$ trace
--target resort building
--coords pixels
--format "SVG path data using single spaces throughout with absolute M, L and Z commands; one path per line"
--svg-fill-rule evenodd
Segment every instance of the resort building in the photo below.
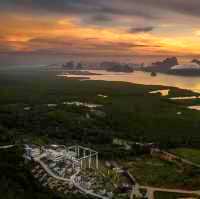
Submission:
M 43 150 L 46 154 L 48 158 L 49 159 L 55 162 L 63 161 L 65 159 L 66 153 L 66 147 L 61 145 L 49 145 L 45 147 L 43 147 Z
M 26 151 L 24 155 L 25 158 L 31 160 L 36 158 L 40 156 L 42 156 L 48 164 L 50 168 L 57 167 L 61 169 L 56 169 L 63 174 L 64 173 L 64 169 L 63 168 L 74 171 L 85 169 L 89 168 L 98 169 L 99 165 L 98 160 L 98 152 L 95 151 L 89 148 L 77 145 L 67 147 L 63 145 L 50 145 L 41 147 L 36 145 L 25 145 L 25 151 Z
M 34 145 L 27 145 L 26 143 L 25 148 L 26 153 L 24 155 L 25 158 L 31 160 L 40 156 L 42 152 L 42 150 L 40 146 Z

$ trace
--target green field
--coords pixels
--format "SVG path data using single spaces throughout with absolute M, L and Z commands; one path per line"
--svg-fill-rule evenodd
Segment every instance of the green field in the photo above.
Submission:
M 200 181 L 199 170 L 194 170 L 193 168 L 185 167 L 182 165 L 178 165 L 174 163 L 162 160 L 150 156 L 146 156 L 138 158 L 132 161 L 126 162 L 123 164 L 130 169 L 129 170 L 133 176 L 135 176 L 139 184 L 149 186 L 161 187 L 166 188 L 175 188 L 193 190 L 191 189 L 197 190 L 199 189 Z
M 188 160 L 192 161 L 193 163 L 200 164 L 200 150 L 196 149 L 184 148 L 176 148 L 178 149 L 171 150 L 171 152 L 179 156 Z
M 199 199 L 199 197 L 195 195 L 187 194 L 172 193 L 162 192 L 155 192 L 154 194 L 155 199 L 173 199 L 188 198 L 192 198 Z

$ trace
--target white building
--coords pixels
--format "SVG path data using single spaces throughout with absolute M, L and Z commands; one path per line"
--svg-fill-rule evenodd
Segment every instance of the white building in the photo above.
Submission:
M 26 152 L 24 155 L 25 158 L 30 160 L 38 157 L 41 155 L 47 159 L 48 160 L 50 160 L 55 163 L 55 165 L 51 165 L 54 163 L 50 163 L 49 167 L 53 167 L 60 163 L 61 162 L 65 164 L 65 166 L 64 166 L 66 170 L 71 169 L 74 171 L 80 170 L 81 169 L 85 169 L 89 168 L 98 169 L 98 152 L 95 151 L 89 148 L 83 147 L 78 145 L 67 147 L 63 145 L 50 145 L 43 147 L 38 146 L 34 145 L 25 145 L 25 148 Z
M 41 155 L 42 151 L 40 147 L 36 145 L 25 145 L 25 152 L 24 157 L 30 160 L 38 157 Z
M 48 149 L 47 148 L 46 153 L 48 157 L 48 159 L 49 159 L 56 162 L 59 161 L 64 160 L 65 155 L 65 151 L 57 151 L 52 149 Z

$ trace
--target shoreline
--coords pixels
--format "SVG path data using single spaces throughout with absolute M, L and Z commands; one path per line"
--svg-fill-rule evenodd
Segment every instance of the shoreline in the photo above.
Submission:
M 190 82 L 190 77 L 181 76 L 174 75 L 172 74 L 160 73 L 155 77 L 151 77 L 149 72 L 141 71 L 136 71 L 133 73 L 128 74 L 126 73 L 121 73 L 109 72 L 102 70 L 101 71 L 100 75 L 78 75 L 58 74 L 55 76 L 62 77 L 66 77 L 66 79 L 71 79 L 83 81 L 83 80 L 87 80 L 115 82 L 121 82 L 135 84 L 149 86 L 160 86 L 164 88 L 168 87 L 171 88 L 176 88 L 190 91 L 198 95 L 200 94 L 200 89 L 194 87 L 195 83 L 198 87 L 198 82 L 200 79 L 197 79 L 197 77 L 191 77 L 192 78 L 196 78 L 189 84 L 192 86 L 185 86 L 188 85 L 187 82 Z M 92 70 L 88 71 L 92 73 L 94 71 L 95 74 L 96 70 Z M 172 79 L 172 81 L 169 80 Z

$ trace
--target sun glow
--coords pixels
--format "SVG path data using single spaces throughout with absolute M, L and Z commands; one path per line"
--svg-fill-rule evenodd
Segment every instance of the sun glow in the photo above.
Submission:
M 195 34 L 190 37 L 179 37 L 175 35 L 174 37 L 158 36 L 153 33 L 128 33 L 125 29 L 118 27 L 101 27 L 81 24 L 74 17 L 66 17 L 55 19 L 51 18 L 47 19 L 36 19 L 24 16 L 19 17 L 8 17 L 7 22 L 3 21 L 0 30 L 1 31 L 0 40 L 5 45 L 12 46 L 17 51 L 30 51 L 34 52 L 41 49 L 44 50 L 53 49 L 59 52 L 65 52 L 67 47 L 68 51 L 70 46 L 72 52 L 84 53 L 83 52 L 87 53 L 91 52 L 93 54 L 103 53 L 113 55 L 117 54 L 128 55 L 136 54 L 141 55 L 147 55 L 178 54 L 195 54 L 200 51 L 200 47 L 197 42 L 200 42 L 200 31 L 196 31 Z

